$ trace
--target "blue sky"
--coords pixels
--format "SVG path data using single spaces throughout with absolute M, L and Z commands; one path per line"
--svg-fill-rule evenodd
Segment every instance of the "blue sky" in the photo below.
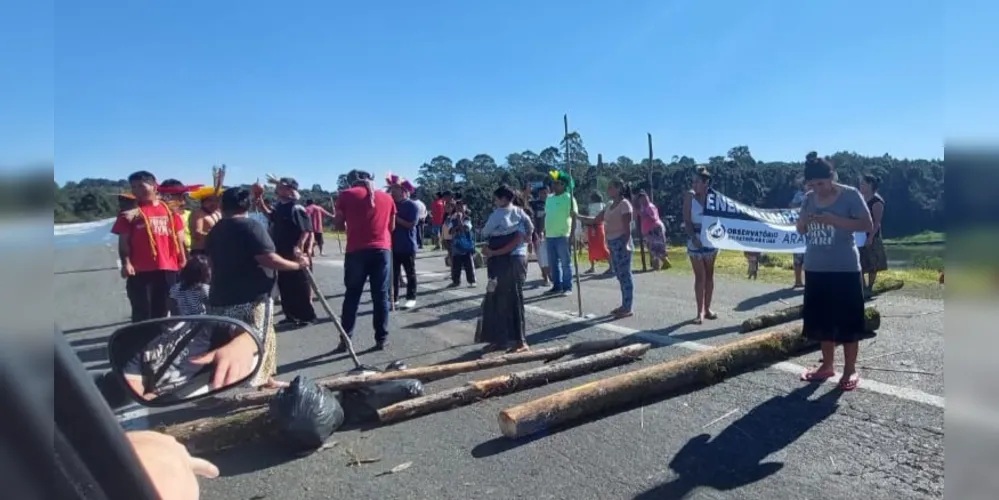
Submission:
M 93 177 L 120 178 L 139 168 L 191 182 L 209 182 L 211 164 L 227 162 L 232 180 L 247 182 L 270 172 L 332 187 L 338 174 L 353 168 L 415 176 L 418 165 L 441 153 L 456 159 L 486 152 L 500 161 L 509 153 L 555 145 L 562 135 L 562 113 L 569 113 L 570 127 L 580 132 L 592 157 L 645 156 L 645 133 L 654 135 L 657 157 L 686 154 L 701 160 L 745 143 L 758 159 L 800 159 L 807 150 L 849 150 L 906 157 L 941 157 L 946 132 L 967 136 L 995 125 L 976 98 L 996 100 L 994 64 L 986 69 L 992 78 L 973 80 L 945 98 L 945 55 L 954 64 L 973 63 L 985 50 L 957 50 L 944 31 L 992 16 L 945 14 L 941 1 L 640 0 L 583 2 L 564 0 L 484 2 L 465 0 L 370 0 L 363 2 L 242 0 L 139 2 L 132 0 L 102 0 L 94 2 L 59 2 L 54 24 L 22 22 L 1 35 L 1 41 L 29 40 L 54 31 L 55 65 L 31 64 L 28 57 L 53 48 L 41 41 L 15 61 L 26 75 L 54 78 L 56 84 L 25 89 L 18 105 L 0 124 L 7 162 L 29 161 L 36 152 L 55 149 L 56 181 Z M 48 119 L 28 116 L 54 88 Z M 14 9 L 44 9 L 43 4 L 23 3 Z M 17 82 L 0 80 L 0 94 Z

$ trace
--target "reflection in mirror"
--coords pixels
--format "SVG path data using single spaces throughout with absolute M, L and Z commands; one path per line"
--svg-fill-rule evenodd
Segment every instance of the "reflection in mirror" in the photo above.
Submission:
M 213 316 L 192 316 L 158 319 L 131 324 L 116 331 L 109 342 L 108 351 L 113 372 L 136 400 L 147 406 L 169 406 L 193 400 L 237 386 L 251 379 L 259 369 L 261 344 L 257 333 L 244 323 L 228 318 Z

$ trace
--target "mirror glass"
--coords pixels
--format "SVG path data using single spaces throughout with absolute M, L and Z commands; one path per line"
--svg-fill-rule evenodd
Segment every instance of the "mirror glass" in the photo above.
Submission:
M 259 335 L 248 324 L 228 318 L 213 316 L 195 316 L 157 319 L 132 324 L 119 329 L 112 335 L 108 345 L 108 353 L 113 373 L 136 401 L 146 406 L 169 406 L 197 399 L 245 384 L 253 378 L 261 364 Z

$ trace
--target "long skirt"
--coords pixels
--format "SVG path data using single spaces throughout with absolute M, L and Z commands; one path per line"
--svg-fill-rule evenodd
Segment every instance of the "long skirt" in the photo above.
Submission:
M 256 387 L 265 384 L 272 377 L 277 374 L 277 360 L 276 356 L 277 342 L 273 319 L 273 303 L 270 297 L 259 301 L 229 306 L 218 306 L 209 308 L 209 314 L 227 317 L 241 321 L 255 328 L 258 334 L 263 333 L 263 351 L 260 368 L 250 385 Z
M 668 247 L 664 224 L 660 222 L 644 235 L 650 252 L 653 258 L 659 261 L 665 260 L 668 255 Z
M 490 285 L 482 304 L 482 314 L 475 331 L 475 342 L 515 347 L 526 343 L 526 327 L 523 288 L 527 272 L 527 258 L 523 255 L 508 255 L 491 256 L 488 263 L 495 273 L 495 286 Z
M 887 255 L 882 237 L 878 234 L 869 244 L 859 248 L 860 258 L 862 269 L 864 273 L 886 271 L 888 268 Z
M 865 332 L 864 310 L 865 306 L 863 283 L 860 272 L 812 272 L 806 271 L 803 310 L 803 334 L 808 338 L 819 341 L 830 341 L 838 343 L 852 343 L 871 336 Z
M 606 240 L 604 226 L 601 224 L 586 225 L 588 248 L 588 257 L 591 262 L 602 261 L 609 261 L 610 255 Z

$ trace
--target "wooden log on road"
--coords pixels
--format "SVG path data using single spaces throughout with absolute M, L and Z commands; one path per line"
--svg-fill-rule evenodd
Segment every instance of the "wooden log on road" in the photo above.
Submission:
M 218 452 L 242 444 L 251 442 L 273 433 L 275 429 L 272 425 L 268 406 L 263 406 L 221 415 L 202 418 L 192 421 L 157 427 L 155 430 L 174 437 L 193 455 Z
M 751 318 L 746 320 L 741 324 L 740 333 L 746 333 L 776 326 L 782 324 L 801 319 L 802 317 L 803 305 L 797 305 Z M 885 293 L 903 288 L 904 284 L 903 280 L 893 279 L 886 279 L 875 282 L 875 286 L 870 296 L 873 297 Z
M 716 383 L 739 372 L 759 364 L 782 360 L 815 343 L 801 336 L 801 326 L 795 325 L 776 331 L 757 335 L 690 356 L 592 382 L 500 411 L 498 418 L 500 430 L 507 438 L 519 438 L 645 399 L 701 385 Z
M 378 411 L 379 422 L 391 423 L 472 403 L 481 399 L 503 395 L 540 386 L 631 362 L 641 358 L 650 348 L 650 344 L 632 344 L 624 347 L 571 360 L 544 365 L 539 367 L 477 381 L 472 381 L 460 387 L 390 405 Z
M 510 365 L 539 361 L 549 361 L 572 355 L 585 355 L 610 350 L 627 345 L 631 342 L 624 339 L 603 339 L 561 345 L 515 353 L 506 354 L 470 361 L 410 368 L 403 370 L 321 378 L 316 380 L 318 384 L 334 391 L 357 388 L 389 380 L 412 379 L 428 382 L 445 378 L 460 374 Z M 268 403 L 276 392 L 275 390 L 262 390 L 232 396 L 222 399 L 218 406 L 225 408 L 236 408 L 257 406 Z

